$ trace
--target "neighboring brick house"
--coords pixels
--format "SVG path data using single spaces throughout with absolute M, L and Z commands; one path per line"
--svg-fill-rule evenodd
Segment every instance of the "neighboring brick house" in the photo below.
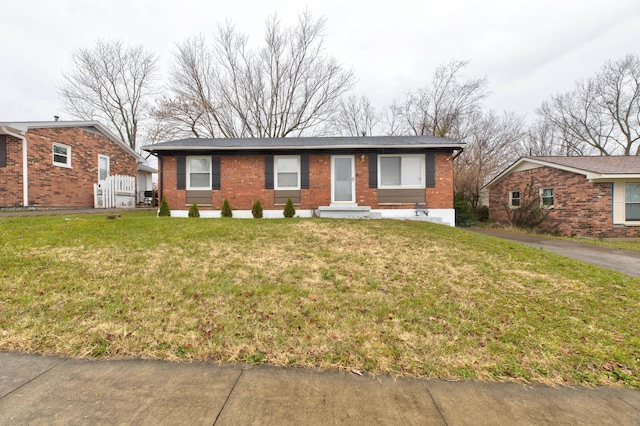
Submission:
M 144 160 L 135 152 L 99 123 L 94 121 L 54 121 L 50 122 L 0 122 L 0 208 L 26 207 L 31 208 L 94 208 L 94 184 L 108 176 L 117 174 L 136 177 L 138 173 L 138 168 Z
M 426 136 L 384 137 L 338 137 L 215 139 L 188 139 L 165 142 L 143 148 L 158 157 L 160 173 L 159 190 L 166 198 L 174 216 L 186 216 L 190 205 L 196 201 L 202 216 L 217 217 L 224 199 L 228 199 L 234 211 L 234 217 L 251 217 L 250 211 L 254 201 L 260 200 L 266 217 L 282 217 L 282 210 L 288 198 L 293 199 L 298 217 L 414 217 L 418 214 L 427 213 L 430 219 L 454 226 L 455 214 L 453 207 L 453 155 L 463 149 L 464 143 L 448 139 Z
M 490 220 L 501 223 L 509 223 L 508 211 L 520 207 L 527 185 L 533 184 L 533 193 L 539 196 L 539 203 L 550 210 L 544 226 L 566 235 L 609 238 L 618 237 L 640 237 L 640 156 L 599 156 L 597 157 L 529 157 L 521 158 L 485 186 L 489 193 L 489 212 Z

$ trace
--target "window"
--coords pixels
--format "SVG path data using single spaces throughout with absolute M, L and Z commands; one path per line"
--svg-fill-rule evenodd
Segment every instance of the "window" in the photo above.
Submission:
M 513 208 L 516 208 L 520 207 L 520 191 L 510 191 L 509 200 L 509 206 Z
M 540 190 L 541 207 L 546 208 L 553 208 L 554 206 L 554 192 L 553 188 L 544 188 Z
M 424 155 L 379 155 L 379 188 L 424 188 Z
M 57 166 L 66 167 L 71 167 L 71 147 L 57 143 L 53 143 L 53 164 Z
M 187 189 L 196 190 L 204 190 L 211 189 L 211 157 L 187 157 Z
M 640 221 L 640 183 L 625 183 L 625 221 Z
M 274 156 L 274 165 L 275 187 L 276 190 L 300 190 L 300 156 Z
M 105 180 L 109 175 L 110 173 L 110 159 L 108 156 L 102 155 L 98 155 L 98 180 L 101 181 Z

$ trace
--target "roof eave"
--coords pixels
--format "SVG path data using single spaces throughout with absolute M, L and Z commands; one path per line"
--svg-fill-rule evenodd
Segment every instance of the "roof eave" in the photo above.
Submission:
M 622 173 L 618 174 L 598 174 L 597 177 L 594 173 L 594 177 L 588 179 L 595 182 L 602 181 L 609 181 L 623 179 L 627 180 L 630 179 L 640 179 L 640 173 Z
M 509 175 L 513 169 L 526 160 L 528 158 L 520 158 L 517 160 L 504 170 L 503 172 L 496 176 L 490 181 L 485 185 L 481 188 L 484 189 L 489 189 L 500 181 L 505 177 Z
M 13 124 L 2 124 L 0 127 L 0 132 L 4 133 L 8 132 L 21 135 L 24 136 L 28 130 L 26 126 L 22 126 Z
M 345 150 L 354 149 L 405 149 L 428 148 L 436 148 L 459 149 L 464 148 L 465 144 L 431 144 L 427 145 L 326 145 L 304 146 L 257 146 L 235 147 L 205 146 L 174 146 L 154 147 L 153 145 L 142 147 L 143 150 L 150 152 L 173 151 L 209 151 L 213 150 L 226 151 L 244 151 L 267 150 L 316 150 L 339 149 Z
M 633 173 L 617 174 L 609 174 L 599 173 L 551 162 L 529 157 L 524 157 L 517 160 L 510 166 L 484 186 L 484 188 L 488 189 L 495 185 L 507 176 L 522 163 L 527 162 L 543 166 L 551 167 L 557 169 L 567 171 L 585 176 L 587 180 L 597 182 L 604 182 L 616 179 L 640 179 L 640 174 Z
M 98 121 L 92 120 L 94 121 L 49 121 L 17 122 L 12 122 L 2 123 L 2 127 L 8 127 L 16 129 L 22 129 L 26 132 L 31 128 L 45 128 L 68 127 L 80 128 L 81 127 L 89 127 L 93 126 L 107 137 L 120 146 L 133 156 L 137 162 L 145 162 L 144 158 L 123 141 L 121 140 L 101 123 Z

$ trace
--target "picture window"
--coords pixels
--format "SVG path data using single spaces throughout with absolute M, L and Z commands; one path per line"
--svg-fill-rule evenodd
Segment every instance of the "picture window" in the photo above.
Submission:
M 390 188 L 394 189 L 398 188 L 425 188 L 424 182 L 425 168 L 424 155 L 382 155 L 378 156 L 379 182 L 378 188 Z

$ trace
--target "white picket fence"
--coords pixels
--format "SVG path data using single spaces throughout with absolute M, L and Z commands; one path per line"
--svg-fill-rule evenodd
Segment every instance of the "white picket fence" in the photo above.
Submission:
M 136 177 L 119 175 L 112 175 L 94 185 L 94 208 L 128 208 L 135 207 L 136 199 Z

